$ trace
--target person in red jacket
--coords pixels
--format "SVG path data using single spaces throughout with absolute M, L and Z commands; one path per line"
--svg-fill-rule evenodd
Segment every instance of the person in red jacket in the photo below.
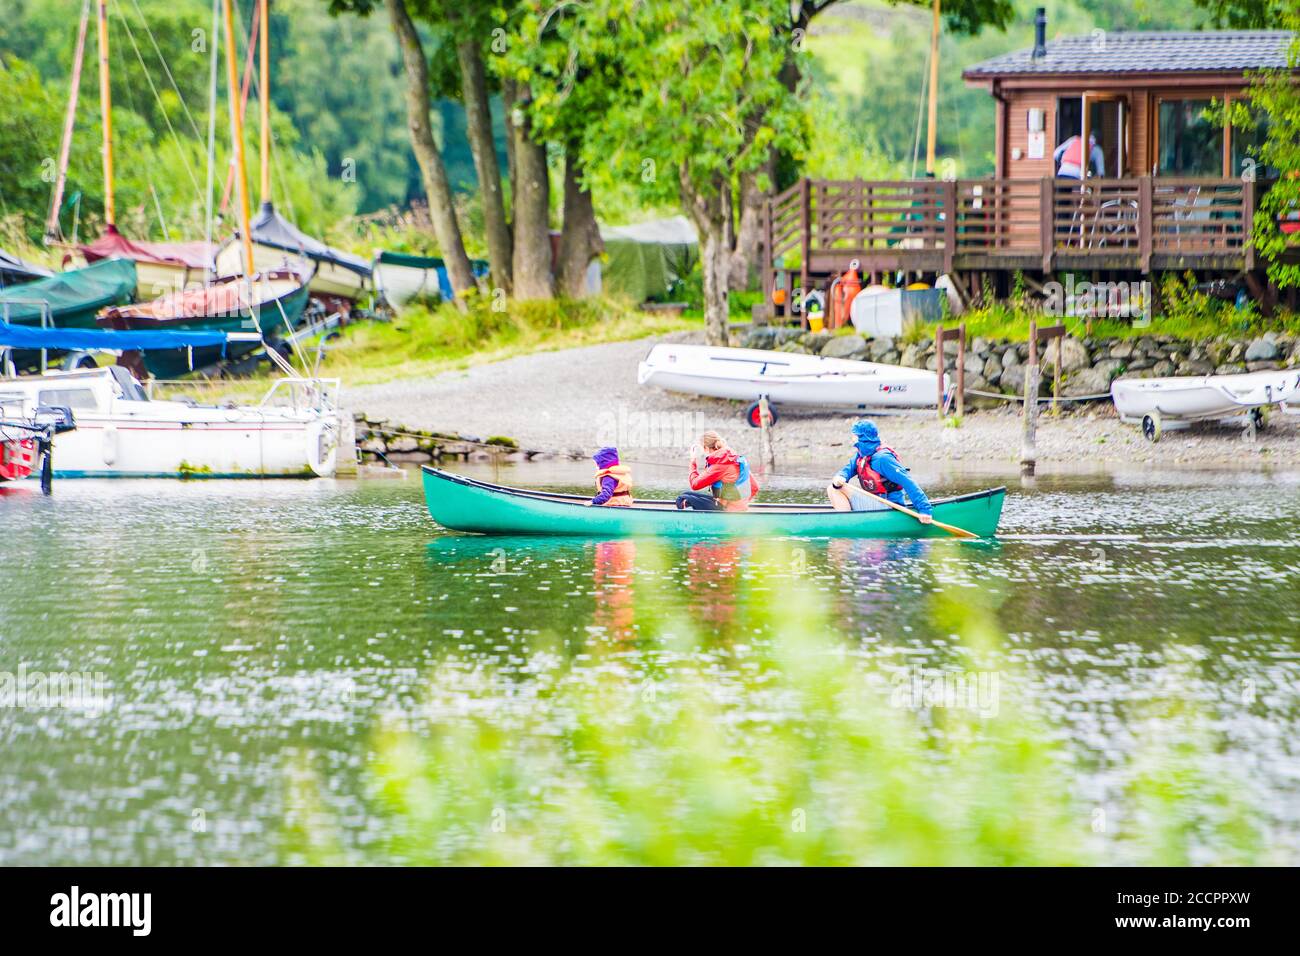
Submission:
M 729 448 L 716 431 L 706 431 L 700 438 L 697 449 L 693 450 L 689 480 L 691 491 L 677 496 L 677 509 L 744 511 L 756 497 L 759 489 L 751 474 L 745 457 L 737 454 Z

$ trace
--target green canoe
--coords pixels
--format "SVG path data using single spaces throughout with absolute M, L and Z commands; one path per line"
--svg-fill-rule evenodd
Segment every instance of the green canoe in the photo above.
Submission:
M 423 479 L 427 506 L 435 522 L 450 530 L 494 534 L 570 535 L 607 537 L 630 536 L 778 536 L 896 538 L 950 537 L 947 533 L 887 507 L 860 512 L 837 512 L 828 505 L 757 504 L 743 513 L 678 511 L 672 501 L 637 499 L 631 508 L 590 507 L 583 496 L 556 494 L 506 487 L 471 479 L 424 466 Z M 993 537 L 1000 517 L 1006 488 L 999 488 L 933 502 L 935 518 L 983 537 Z

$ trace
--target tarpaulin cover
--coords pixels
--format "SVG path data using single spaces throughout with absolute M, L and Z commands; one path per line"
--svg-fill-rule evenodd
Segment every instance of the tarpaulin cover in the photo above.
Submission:
M 675 280 L 682 278 L 693 268 L 697 257 L 697 236 L 694 227 L 683 216 L 623 227 L 602 227 L 601 234 L 605 249 L 606 259 L 602 266 L 602 289 L 612 294 L 626 296 L 637 303 L 664 297 Z
M 139 262 L 176 266 L 197 270 L 215 270 L 215 245 L 202 241 L 177 243 L 132 241 L 110 227 L 92 243 L 80 245 L 80 249 L 89 263 L 115 257 L 130 259 Z
M 56 325 L 75 324 L 93 328 L 95 312 L 104 307 L 129 302 L 134 295 L 137 281 L 135 263 L 128 259 L 107 259 L 81 269 L 63 272 L 19 286 L 0 291 L 0 319 L 15 323 L 41 325 L 43 303 L 47 304 Z
M 24 261 L 0 248 L 0 288 L 12 284 L 23 283 L 52 275 L 51 270 Z
M 173 319 L 232 316 L 247 313 L 250 307 L 249 284 L 241 277 L 227 277 L 203 287 L 171 293 L 151 301 L 132 304 L 107 310 L 106 317 Z M 302 284 L 301 277 L 289 272 L 271 274 L 272 278 L 254 278 L 251 301 L 254 306 L 262 306 L 297 290 Z
M 0 323 L 0 348 L 101 351 L 153 350 L 224 345 L 227 340 L 226 333 L 218 331 L 113 331 L 82 329 L 44 329 Z
M 359 257 L 333 248 L 303 233 L 278 214 L 270 202 L 264 202 L 257 216 L 250 225 L 251 237 L 258 243 L 307 256 L 312 259 L 330 262 L 366 277 L 372 274 L 371 264 Z

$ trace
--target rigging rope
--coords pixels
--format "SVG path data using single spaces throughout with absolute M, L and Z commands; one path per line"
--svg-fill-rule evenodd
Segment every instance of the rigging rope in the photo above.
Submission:
M 172 88 L 176 94 L 196 139 L 201 138 L 200 133 L 166 60 L 161 51 L 155 37 L 136 0 L 131 0 L 132 5 L 146 32 L 162 67 Z
M 141 54 L 130 26 L 120 8 L 120 3 L 114 3 L 114 10 L 127 35 L 166 125 L 177 147 L 179 155 L 193 186 L 197 198 L 202 200 L 203 195 L 185 150 L 177 134 Z

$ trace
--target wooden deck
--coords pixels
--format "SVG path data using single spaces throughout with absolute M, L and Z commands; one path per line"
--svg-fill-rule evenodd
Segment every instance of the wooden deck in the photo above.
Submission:
M 840 181 L 804 179 L 766 203 L 763 225 L 765 284 L 770 294 L 782 272 L 789 281 L 798 275 L 800 288 L 845 270 L 857 258 L 864 273 L 904 271 L 933 275 L 1019 271 L 1045 275 L 1059 271 L 1102 271 L 1145 275 L 1162 271 L 1251 272 L 1256 266 L 1247 239 L 1262 183 L 1220 178 L 1146 177 L 1119 179 L 990 179 L 887 181 Z

